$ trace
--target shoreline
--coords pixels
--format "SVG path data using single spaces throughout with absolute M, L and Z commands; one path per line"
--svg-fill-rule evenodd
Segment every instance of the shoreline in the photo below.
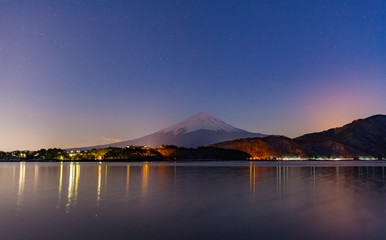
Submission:
M 242 162 L 321 162 L 325 161 L 330 162 L 346 162 L 359 161 L 363 162 L 378 161 L 386 161 L 386 159 L 288 159 L 282 160 L 278 159 L 272 160 L 261 160 L 239 159 L 228 160 L 224 159 L 188 159 L 170 160 L 166 159 L 152 160 L 137 160 L 133 161 L 128 159 L 106 160 L 100 159 L 102 160 L 69 160 L 47 159 L 0 159 L 0 162 L 92 162 L 97 162 L 95 163 L 104 162 L 195 162 L 199 161 L 204 162 L 235 162 L 233 161 Z
M 59 163 L 64 165 L 81 164 L 87 166 L 96 166 L 100 165 L 119 166 L 167 166 L 190 167 L 386 167 L 386 160 L 292 160 L 280 161 L 264 160 L 260 161 L 238 160 L 196 160 L 174 161 L 47 161 L 0 161 L 0 164 L 19 163 L 30 164 L 34 164 L 38 163 L 55 166 Z

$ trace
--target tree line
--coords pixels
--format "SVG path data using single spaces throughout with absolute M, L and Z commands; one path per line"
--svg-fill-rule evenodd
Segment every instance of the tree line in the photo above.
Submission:
M 77 150 L 73 150 L 71 151 L 57 148 L 43 149 L 36 151 L 26 151 L 0 152 L 0 159 L 5 160 L 47 161 L 52 160 L 63 161 L 67 160 L 76 161 L 149 161 L 172 160 L 201 159 L 226 160 L 239 160 L 250 159 L 250 155 L 242 151 L 209 147 L 186 148 L 171 145 L 155 148 L 151 148 L 143 146 L 130 146 L 123 148 L 110 147 L 103 149 Z

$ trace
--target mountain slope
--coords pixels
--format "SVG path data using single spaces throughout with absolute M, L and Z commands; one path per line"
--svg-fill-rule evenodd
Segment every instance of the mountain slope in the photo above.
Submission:
M 243 151 L 257 158 L 291 158 L 295 157 L 306 158 L 349 158 L 353 159 L 357 158 L 361 159 L 368 158 L 386 158 L 386 115 L 377 115 L 364 119 L 356 120 L 342 127 L 330 129 L 322 132 L 307 134 L 297 138 L 292 139 L 282 136 L 267 136 L 263 138 L 248 138 L 231 141 L 222 142 L 210 145 L 210 146 L 229 149 L 233 149 Z
M 203 146 L 218 142 L 248 137 L 261 137 L 265 134 L 247 132 L 247 131 L 234 127 L 213 116 L 208 113 L 203 112 L 199 112 L 182 121 L 171 126 L 149 135 L 136 139 L 109 144 L 80 148 L 77 149 L 105 148 L 110 147 L 124 147 L 130 145 L 146 145 L 150 147 L 157 147 L 163 145 L 174 145 L 182 147 L 194 147 Z
M 349 124 L 340 127 L 327 130 L 322 132 L 307 134 L 294 139 L 294 140 L 306 150 L 310 156 L 348 157 L 369 156 L 381 158 L 381 157 L 386 158 L 386 115 L 375 115 L 364 119 L 356 120 Z
M 246 138 L 223 142 L 217 143 L 208 146 L 228 149 L 239 150 L 245 152 L 249 154 L 255 158 L 261 158 L 265 159 L 270 158 L 281 158 L 290 157 L 303 158 L 307 156 L 305 150 L 296 143 L 296 142 L 289 138 L 284 136 L 277 136 L 272 135 L 261 138 Z

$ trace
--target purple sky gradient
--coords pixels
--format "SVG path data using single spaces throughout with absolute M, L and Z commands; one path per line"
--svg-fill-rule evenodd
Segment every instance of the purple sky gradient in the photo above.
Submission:
M 109 139 L 130 139 L 143 136 L 166 127 L 200 111 L 209 112 L 230 124 L 248 131 L 286 135 L 291 137 L 342 125 L 355 119 L 386 113 L 386 1 L 161 1 L 9 1 L 0 1 L 0 150 L 31 149 L 54 147 L 77 147 L 108 143 Z

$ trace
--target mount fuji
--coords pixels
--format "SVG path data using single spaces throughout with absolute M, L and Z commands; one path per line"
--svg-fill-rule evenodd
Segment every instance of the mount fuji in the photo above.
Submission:
M 240 138 L 255 137 L 262 137 L 266 136 L 265 134 L 249 132 L 232 126 L 224 122 L 218 118 L 208 113 L 203 112 L 199 112 L 178 123 L 154 133 L 143 137 L 131 140 L 102 145 L 80 148 L 76 150 L 83 150 L 95 148 L 120 147 L 124 147 L 130 145 L 137 145 L 153 147 L 157 147 L 163 145 L 174 145 L 182 147 L 197 147 L 224 141 L 232 140 Z

